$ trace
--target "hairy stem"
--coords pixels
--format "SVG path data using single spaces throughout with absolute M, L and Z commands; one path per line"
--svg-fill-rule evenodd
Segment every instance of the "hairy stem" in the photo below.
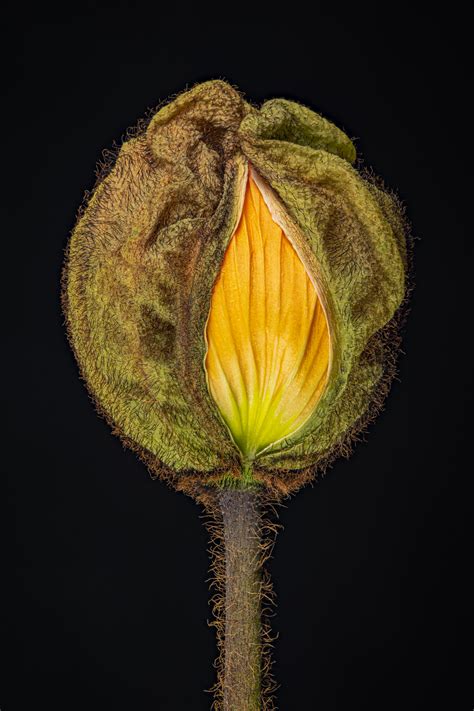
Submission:
M 223 707 L 224 711 L 259 711 L 261 706 L 262 639 L 261 618 L 261 567 L 260 520 L 256 493 L 251 489 L 228 489 L 219 494 L 219 503 L 223 520 L 225 555 L 225 603 L 224 656 L 222 673 Z

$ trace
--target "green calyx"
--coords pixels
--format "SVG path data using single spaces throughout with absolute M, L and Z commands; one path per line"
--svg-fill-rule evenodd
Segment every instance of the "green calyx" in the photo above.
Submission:
M 97 186 L 70 238 L 64 277 L 64 304 L 70 340 L 90 392 L 119 435 L 145 458 L 152 471 L 162 471 L 176 481 L 188 479 L 225 486 L 245 486 L 285 478 L 287 489 L 297 485 L 299 471 L 314 466 L 338 452 L 362 425 L 384 395 L 391 362 L 387 332 L 406 294 L 406 262 L 404 224 L 396 201 L 352 167 L 356 156 L 352 141 L 336 126 L 303 106 L 287 100 L 273 99 L 256 110 L 235 89 L 221 81 L 208 81 L 193 88 L 159 110 L 142 133 L 124 143 L 111 170 Z M 239 215 L 242 181 L 249 163 L 274 190 L 294 226 L 299 249 L 324 291 L 334 338 L 333 364 L 327 388 L 309 420 L 293 436 L 270 447 L 251 465 L 242 465 L 240 452 L 233 442 L 207 387 L 204 363 L 206 352 L 205 332 L 213 287 Z

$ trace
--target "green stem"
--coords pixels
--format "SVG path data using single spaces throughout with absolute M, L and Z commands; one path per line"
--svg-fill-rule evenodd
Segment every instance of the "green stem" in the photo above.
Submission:
M 223 707 L 224 711 L 259 711 L 261 707 L 262 638 L 261 621 L 261 561 L 260 520 L 257 495 L 254 489 L 228 489 L 221 492 L 218 497 L 223 520 L 225 552 L 225 617 L 224 660 L 222 672 Z

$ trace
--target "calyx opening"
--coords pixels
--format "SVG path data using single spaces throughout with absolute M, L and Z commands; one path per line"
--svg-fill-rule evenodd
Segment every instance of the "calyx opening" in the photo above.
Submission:
M 214 285 L 206 328 L 207 353 L 205 359 L 206 376 L 209 390 L 234 441 L 247 461 L 251 461 L 270 446 L 294 434 L 311 416 L 324 392 L 329 376 L 331 356 L 330 330 L 325 310 L 314 283 L 294 246 L 281 226 L 275 221 L 268 203 L 271 190 L 251 168 L 244 184 L 245 193 L 241 215 L 226 251 L 219 274 Z

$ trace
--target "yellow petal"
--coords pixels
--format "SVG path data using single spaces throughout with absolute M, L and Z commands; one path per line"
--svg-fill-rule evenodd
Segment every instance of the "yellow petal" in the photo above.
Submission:
M 328 377 L 330 354 L 330 338 L 325 311 L 303 263 L 281 227 L 275 221 L 251 172 L 247 180 L 243 209 L 239 223 L 226 251 L 221 270 L 214 286 L 206 332 L 208 346 L 205 363 L 209 389 L 234 440 L 247 460 L 251 460 L 264 449 L 290 435 L 300 428 L 313 412 L 324 390 Z

